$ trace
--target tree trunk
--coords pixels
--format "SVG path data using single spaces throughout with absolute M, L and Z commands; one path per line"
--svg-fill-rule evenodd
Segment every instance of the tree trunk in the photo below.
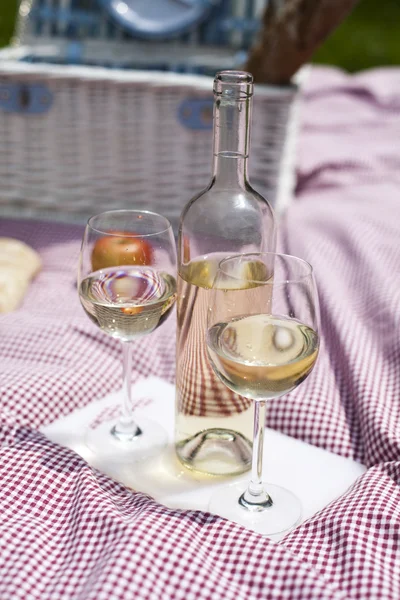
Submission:
M 263 19 L 263 26 L 260 39 L 251 52 L 245 68 L 253 74 L 256 82 L 287 85 L 296 71 L 311 58 L 318 47 L 334 30 L 352 9 L 359 0 L 268 0 Z

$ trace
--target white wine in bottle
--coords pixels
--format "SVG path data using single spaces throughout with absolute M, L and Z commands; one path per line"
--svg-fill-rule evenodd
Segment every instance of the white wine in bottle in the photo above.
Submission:
M 214 133 L 212 178 L 207 188 L 189 202 L 182 213 L 178 241 L 177 351 L 176 366 L 176 420 L 175 445 L 178 458 L 188 469 L 212 475 L 234 475 L 248 470 L 251 465 L 252 425 L 252 402 L 231 391 L 217 378 L 208 360 L 206 340 L 209 293 L 220 261 L 227 255 L 248 252 L 266 252 L 275 250 L 275 223 L 272 209 L 268 201 L 250 186 L 247 176 L 253 88 L 252 75 L 239 71 L 224 71 L 217 74 L 214 81 Z M 258 294 L 265 294 L 265 290 L 255 289 L 245 291 L 253 294 L 256 303 Z M 229 301 L 229 290 L 221 290 L 221 302 Z

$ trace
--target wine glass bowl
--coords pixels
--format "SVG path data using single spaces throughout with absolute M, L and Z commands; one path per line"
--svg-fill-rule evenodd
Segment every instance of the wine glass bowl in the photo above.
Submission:
M 227 517 L 265 535 L 273 535 L 289 529 L 298 522 L 301 515 L 300 503 L 290 491 L 271 484 L 264 485 L 262 478 L 262 464 L 266 401 L 272 398 L 278 398 L 293 390 L 310 374 L 318 356 L 319 344 L 319 308 L 316 288 L 311 266 L 307 262 L 292 256 L 274 253 L 238 254 L 221 261 L 213 285 L 208 314 L 208 327 L 206 339 L 209 359 L 215 374 L 228 388 L 254 402 L 254 432 L 251 482 L 246 490 L 239 484 L 221 489 L 211 499 L 210 510 Z
M 158 424 L 142 420 L 140 426 L 135 424 L 132 413 L 131 383 L 132 361 L 132 343 L 138 338 L 151 333 L 162 324 L 171 312 L 176 298 L 176 256 L 175 241 L 170 223 L 162 216 L 149 211 L 127 210 L 106 211 L 89 219 L 82 241 L 78 273 L 78 284 L 80 301 L 88 317 L 106 334 L 121 341 L 123 350 L 123 399 L 121 416 L 112 423 L 102 423 L 87 432 L 87 444 L 95 453 L 119 460 L 136 460 L 143 459 L 160 450 L 167 442 L 167 437 L 162 427 Z

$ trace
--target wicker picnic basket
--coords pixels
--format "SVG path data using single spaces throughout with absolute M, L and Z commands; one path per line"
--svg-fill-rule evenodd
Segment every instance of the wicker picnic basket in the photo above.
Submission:
M 176 225 L 183 206 L 192 195 L 206 185 L 210 175 L 212 112 L 212 76 L 218 68 L 239 68 L 255 35 L 264 2 L 251 0 L 214 0 L 203 21 L 184 33 L 142 38 L 111 20 L 97 0 L 47 0 L 22 0 L 14 43 L 0 54 L 0 213 L 51 214 L 78 220 L 111 207 L 148 207 L 164 214 Z M 254 105 L 250 174 L 252 183 L 280 210 L 289 202 L 293 188 L 295 139 L 297 130 L 298 84 L 287 86 L 256 86 Z

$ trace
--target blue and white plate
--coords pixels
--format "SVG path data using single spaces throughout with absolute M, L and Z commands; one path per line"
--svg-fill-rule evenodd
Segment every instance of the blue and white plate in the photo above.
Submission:
M 109 15 L 125 29 L 135 36 L 149 39 L 166 38 L 187 32 L 206 19 L 212 7 L 222 0 L 99 0 L 102 5 Z

